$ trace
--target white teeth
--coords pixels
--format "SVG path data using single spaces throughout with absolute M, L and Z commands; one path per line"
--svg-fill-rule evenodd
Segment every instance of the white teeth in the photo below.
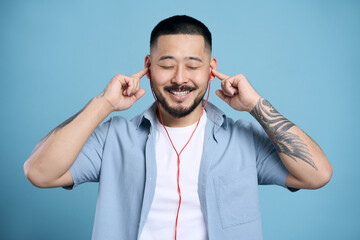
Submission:
M 171 93 L 178 96 L 182 96 L 188 94 L 190 91 L 179 92 L 171 91 Z

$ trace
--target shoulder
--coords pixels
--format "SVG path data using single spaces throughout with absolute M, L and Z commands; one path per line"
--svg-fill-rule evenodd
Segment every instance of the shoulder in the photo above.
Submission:
M 143 112 L 130 119 L 128 119 L 122 116 L 114 116 L 110 118 L 111 123 L 110 130 L 108 131 L 115 132 L 122 135 L 120 136 L 135 136 L 139 134 L 141 135 L 146 134 L 148 134 L 151 126 L 151 122 Z
M 120 132 L 124 134 L 136 131 L 137 132 L 146 132 L 150 129 L 151 123 L 155 122 L 154 121 L 155 115 L 155 109 L 154 104 L 151 104 L 146 110 L 130 119 L 124 117 L 120 115 L 115 115 L 111 117 L 106 121 L 104 121 L 101 125 L 107 126 L 111 132 Z
M 231 118 L 225 118 L 226 123 L 222 126 L 227 126 L 222 128 L 222 130 L 224 134 L 221 135 L 226 136 L 227 136 L 236 141 L 237 143 L 246 145 L 250 144 L 254 144 L 257 146 L 268 138 L 266 133 L 262 127 L 258 122 L 244 119 L 239 119 L 235 121 Z
M 111 121 L 111 124 L 114 125 L 125 125 L 129 124 L 130 121 L 126 118 L 122 116 L 113 116 L 107 121 Z
M 207 118 L 211 121 L 216 125 L 221 126 L 223 129 L 230 130 L 254 131 L 258 131 L 261 127 L 258 122 L 246 120 L 247 119 L 239 119 L 235 121 L 216 106 L 210 102 L 208 102 L 206 106 Z
M 122 116 L 112 116 L 110 119 L 103 123 L 106 124 L 107 124 L 106 122 L 109 122 L 109 127 L 111 130 L 112 131 L 122 131 L 126 129 L 127 130 L 136 130 L 138 121 L 137 122 L 137 117 L 135 117 L 131 119 L 130 120 Z
M 259 123 L 257 122 L 244 119 L 239 119 L 235 121 L 231 118 L 227 117 L 225 117 L 225 120 L 223 120 L 227 123 L 225 124 L 230 131 L 239 131 L 244 133 L 255 134 L 261 134 L 263 131 L 264 133 L 263 129 Z

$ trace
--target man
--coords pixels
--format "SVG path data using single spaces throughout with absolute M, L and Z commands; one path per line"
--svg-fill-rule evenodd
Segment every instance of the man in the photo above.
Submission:
M 256 92 L 245 77 L 240 74 L 231 77 L 217 71 L 217 59 L 211 56 L 211 34 L 204 24 L 189 16 L 174 16 L 160 22 L 152 31 L 150 42 L 150 55 L 145 56 L 145 68 L 132 76 L 116 75 L 101 94 L 93 99 L 78 113 L 57 127 L 40 141 L 24 165 L 25 175 L 33 185 L 43 188 L 60 187 L 71 189 L 84 182 L 99 182 L 99 191 L 92 239 L 262 239 L 260 211 L 257 184 L 276 184 L 294 191 L 301 188 L 314 189 L 324 186 L 331 178 L 332 168 L 321 149 L 309 136 L 275 110 L 273 106 Z M 156 102 L 144 112 L 131 120 L 116 116 L 102 123 L 111 112 L 129 109 L 146 91 L 139 88 L 140 79 L 145 75 L 149 78 Z M 215 77 L 221 79 L 221 89 L 215 93 L 235 110 L 249 112 L 258 122 L 239 120 L 235 122 L 209 102 L 203 100 L 208 86 Z

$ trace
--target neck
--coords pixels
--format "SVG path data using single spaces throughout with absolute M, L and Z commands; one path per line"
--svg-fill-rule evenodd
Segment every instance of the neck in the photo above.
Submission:
M 170 127 L 184 127 L 189 126 L 195 123 L 199 120 L 202 109 L 202 101 L 191 113 L 181 118 L 176 118 L 172 116 L 167 112 L 165 111 L 161 105 L 160 104 L 160 109 L 163 122 L 165 126 Z M 161 122 L 161 120 L 158 111 L 157 112 L 157 116 L 160 122 Z

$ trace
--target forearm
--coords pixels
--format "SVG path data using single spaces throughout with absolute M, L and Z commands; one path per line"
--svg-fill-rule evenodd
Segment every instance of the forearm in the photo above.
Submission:
M 95 129 L 112 111 L 112 107 L 106 100 L 101 97 L 95 97 L 81 110 L 76 114 L 61 124 L 50 132 L 37 144 L 28 160 L 25 162 L 24 167 L 25 175 L 34 182 L 47 182 L 58 178 L 64 174 L 72 165 L 76 159 L 82 148 L 91 134 Z
M 294 178 L 296 178 L 297 182 L 301 182 L 303 187 L 308 188 L 315 188 L 325 185 L 330 178 L 332 173 L 332 168 L 321 149 L 313 139 L 312 139 L 298 127 L 280 114 L 276 110 L 266 99 L 260 97 L 260 99 L 250 113 L 262 126 L 273 143 L 281 159 L 285 166 Z

